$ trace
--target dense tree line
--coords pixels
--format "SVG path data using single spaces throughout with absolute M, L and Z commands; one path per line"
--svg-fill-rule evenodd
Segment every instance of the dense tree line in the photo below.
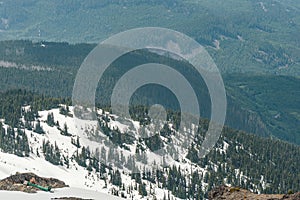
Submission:
M 0 92 L 0 119 L 5 119 L 5 123 L 11 126 L 19 128 L 25 127 L 23 123 L 21 119 L 22 115 L 29 126 L 35 127 L 31 124 L 38 116 L 37 111 L 48 110 L 53 108 L 57 108 L 61 103 L 70 104 L 70 100 L 59 98 L 46 97 L 46 96 L 34 94 L 34 93 L 23 90 L 13 90 L 5 92 Z M 30 105 L 30 110 L 24 110 L 23 106 L 27 106 Z
M 285 93 L 286 90 L 292 90 L 296 94 L 299 83 L 298 79 L 288 77 L 284 78 L 277 76 L 260 76 L 251 74 L 251 76 L 239 73 L 234 76 L 226 74 L 223 77 L 227 86 L 228 100 L 228 108 L 226 124 L 231 127 L 264 136 L 272 134 L 281 139 L 300 144 L 299 137 L 294 133 L 299 128 L 294 124 L 298 124 L 297 120 L 290 110 L 297 112 L 298 108 L 294 106 L 299 104 L 296 95 L 290 95 Z M 1 60 L 28 65 L 36 65 L 42 67 L 51 68 L 48 70 L 27 70 L 15 68 L 0 68 L 0 88 L 4 91 L 17 88 L 25 89 L 49 96 L 54 97 L 71 97 L 76 73 L 85 56 L 96 45 L 84 44 L 73 45 L 65 43 L 45 43 L 47 48 L 41 47 L 40 43 L 36 43 L 29 41 L 2 41 L 0 47 L 0 56 Z M 177 70 L 189 80 L 199 100 L 201 109 L 201 117 L 209 118 L 210 111 L 210 100 L 206 85 L 202 79 L 188 63 L 175 60 L 166 56 L 159 55 L 145 51 L 135 51 L 121 57 L 111 65 L 99 82 L 96 94 L 96 103 L 100 106 L 110 106 L 110 98 L 113 89 L 116 83 L 123 74 L 133 67 L 147 63 L 156 62 L 174 67 Z M 157 103 L 164 105 L 166 108 L 178 110 L 179 105 L 173 93 L 167 89 L 157 85 L 153 84 L 141 87 L 135 93 L 131 99 L 131 103 L 135 105 L 145 105 L 150 106 Z M 275 46 L 267 42 L 262 42 L 252 56 L 263 60 L 267 66 L 278 66 L 290 64 L 291 60 L 283 48 Z M 203 33 L 199 39 L 212 43 L 219 34 L 229 38 L 234 38 L 238 33 L 231 30 L 233 27 L 226 25 L 221 25 L 226 27 L 215 26 L 207 33 Z M 254 88 L 255 93 L 266 93 L 271 87 L 272 91 L 266 95 L 254 95 L 247 88 L 243 88 L 241 93 L 240 86 L 249 84 Z M 14 124 L 18 122 L 17 110 L 13 112 L 6 112 L 5 114 Z M 282 114 L 281 119 L 284 123 L 275 119 L 269 113 L 275 110 Z M 257 96 L 266 96 L 263 103 L 256 99 L 250 99 Z M 288 96 L 289 101 L 285 103 L 279 97 L 283 95 Z M 252 25 L 258 23 L 251 20 L 258 17 L 254 15 L 248 23 Z M 212 19 L 222 24 L 223 19 Z M 149 118 L 144 118 L 145 124 L 149 123 Z M 267 88 L 263 85 L 268 82 Z M 277 90 L 283 86 L 288 87 Z M 240 59 L 234 59 L 234 63 Z M 269 107 L 269 111 L 263 108 Z M 272 97 L 273 101 L 269 101 Z

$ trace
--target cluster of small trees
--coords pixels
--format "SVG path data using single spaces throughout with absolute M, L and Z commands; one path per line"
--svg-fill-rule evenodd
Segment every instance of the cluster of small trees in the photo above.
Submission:
M 54 145 L 49 142 L 44 140 L 42 145 L 42 149 L 46 160 L 55 165 L 63 165 L 62 159 L 61 158 L 61 154 L 59 149 L 56 143 L 56 141 Z
M 9 126 L 6 129 L 4 128 L 2 123 L 0 121 L 0 150 L 1 148 L 3 152 L 15 154 L 22 157 L 25 156 L 29 156 L 30 152 L 30 148 L 28 143 L 28 139 L 27 136 L 23 130 L 17 129 L 16 130 Z
M 115 170 L 117 171 L 113 171 L 111 174 L 111 182 L 113 185 L 121 187 L 122 185 L 122 181 L 121 174 L 119 170 Z

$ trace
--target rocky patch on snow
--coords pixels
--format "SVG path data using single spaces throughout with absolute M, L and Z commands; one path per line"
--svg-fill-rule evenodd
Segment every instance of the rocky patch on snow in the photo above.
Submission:
M 52 188 L 58 188 L 69 187 L 64 182 L 57 179 L 40 177 L 33 173 L 15 173 L 17 174 L 8 177 L 0 181 L 0 190 L 15 191 L 20 191 L 30 193 L 36 193 L 38 189 L 37 189 L 33 187 L 24 185 L 24 181 L 29 181 L 33 178 L 34 178 L 37 184 L 46 187 L 50 186 Z
M 221 187 L 217 187 L 209 192 L 209 200 L 227 200 L 246 199 L 266 200 L 299 200 L 300 198 L 300 192 L 293 194 L 256 194 L 251 192 L 247 190 L 236 187 L 235 187 L 219 186 Z

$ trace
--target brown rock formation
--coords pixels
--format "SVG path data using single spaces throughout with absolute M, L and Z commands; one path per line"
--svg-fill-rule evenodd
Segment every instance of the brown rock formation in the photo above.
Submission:
M 34 179 L 38 185 L 45 187 L 51 186 L 51 188 L 57 188 L 68 187 L 64 182 L 57 179 L 40 177 L 32 173 L 15 173 L 17 174 L 8 177 L 0 181 L 0 190 L 15 191 L 21 191 L 29 193 L 35 193 L 38 189 L 29 186 L 23 185 L 24 181 L 29 181 L 32 179 Z
M 285 194 L 287 195 L 279 194 L 255 194 L 247 190 L 235 187 L 234 187 L 221 186 L 216 188 L 209 192 L 209 200 L 242 200 L 246 199 L 253 200 L 300 200 L 300 192 L 293 194 Z

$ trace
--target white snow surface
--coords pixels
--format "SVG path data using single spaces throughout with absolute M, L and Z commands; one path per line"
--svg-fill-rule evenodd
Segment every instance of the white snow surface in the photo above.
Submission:
M 21 157 L 11 154 L 5 153 L 0 151 L 0 180 L 17 173 L 32 172 L 39 176 L 49 178 L 55 178 L 63 181 L 71 187 L 62 189 L 54 189 L 54 193 L 39 192 L 36 194 L 28 194 L 20 192 L 0 191 L 0 199 L 50 199 L 58 196 L 63 197 L 66 195 L 70 197 L 79 196 L 86 199 L 116 199 L 112 194 L 113 190 L 118 188 L 107 181 L 107 188 L 104 181 L 99 174 L 94 171 L 89 172 L 86 168 L 79 166 L 77 162 L 71 158 L 77 152 L 77 147 L 71 143 L 71 138 L 75 139 L 79 136 L 81 146 L 89 147 L 92 152 L 101 147 L 100 143 L 90 140 L 85 130 L 91 131 L 96 130 L 98 124 L 93 121 L 82 123 L 74 120 L 72 116 L 74 107 L 70 107 L 70 116 L 66 116 L 59 113 L 59 108 L 55 109 L 43 111 L 39 111 L 39 121 L 46 134 L 38 134 L 30 130 L 25 130 L 32 151 L 29 157 Z M 54 145 L 56 143 L 62 155 L 69 158 L 70 164 L 68 169 L 66 166 L 54 165 L 46 161 L 43 153 L 42 146 L 44 140 L 49 142 Z M 69 131 L 73 136 L 63 136 L 57 126 L 51 127 L 46 123 L 48 113 L 53 113 L 55 122 L 59 120 L 59 126 L 62 130 L 66 123 Z M 122 183 L 127 187 L 135 184 L 135 180 L 132 180 L 130 175 L 122 172 Z M 124 192 L 127 199 L 152 199 L 149 195 L 143 198 L 134 190 L 129 194 Z M 162 199 L 164 195 L 169 192 L 159 188 L 153 184 L 153 190 L 157 199 Z M 118 127 L 119 130 L 124 131 L 129 127 L 118 122 L 112 121 L 108 124 L 112 127 Z M 133 130 L 139 127 L 138 123 L 133 121 Z M 150 190 L 150 183 L 143 180 L 148 190 Z M 151 159 L 158 161 L 156 156 L 150 155 Z M 186 163 L 182 168 L 188 168 L 190 164 Z M 23 108 L 27 110 L 31 108 L 27 106 Z M 4 128 L 9 127 L 4 123 Z M 171 198 L 176 199 L 171 193 Z
M 59 197 L 80 197 L 86 199 L 119 199 L 112 195 L 114 189 L 124 194 L 126 199 L 130 199 L 134 200 L 141 199 L 154 199 L 154 195 L 156 199 L 162 199 L 166 194 L 170 194 L 171 199 L 177 200 L 168 190 L 160 189 L 157 184 L 152 184 L 152 194 L 142 198 L 136 189 L 127 194 L 126 189 L 136 184 L 129 173 L 127 168 L 122 168 L 112 165 L 114 170 L 118 169 L 121 173 L 122 182 L 126 188 L 124 192 L 117 187 L 111 184 L 109 179 L 107 179 L 107 186 L 99 174 L 94 170 L 90 172 L 85 168 L 80 166 L 73 158 L 78 148 L 70 142 L 79 136 L 81 146 L 89 147 L 92 154 L 99 148 L 104 147 L 108 153 L 109 149 L 102 140 L 105 136 L 98 128 L 98 121 L 86 120 L 74 120 L 73 115 L 73 107 L 69 107 L 70 111 L 66 116 L 59 113 L 59 108 L 43 111 L 39 111 L 39 121 L 46 134 L 38 134 L 30 130 L 25 130 L 32 151 L 29 157 L 19 157 L 15 155 L 6 153 L 0 151 L 0 180 L 17 173 L 32 172 L 41 177 L 56 178 L 64 182 L 71 187 L 59 189 L 54 189 L 54 193 L 49 193 L 40 191 L 36 194 L 30 194 L 19 192 L 0 191 L 0 200 L 5 199 L 28 199 L 32 200 L 39 199 L 49 199 Z M 189 177 L 191 171 L 198 171 L 203 178 L 208 171 L 206 167 L 202 168 L 191 163 L 189 160 L 185 159 L 186 149 L 181 147 L 185 138 L 177 136 L 174 140 L 174 148 L 179 151 L 179 157 L 178 161 L 173 160 L 165 157 L 166 161 L 171 165 L 175 165 L 181 168 L 182 173 Z M 45 160 L 42 148 L 44 140 L 57 145 L 62 156 L 69 158 L 69 168 L 62 166 L 56 166 Z M 136 135 L 140 127 L 139 122 L 131 120 L 119 121 L 117 116 L 98 110 L 98 114 L 111 118 L 107 125 L 112 129 L 118 129 L 122 133 L 129 131 Z M 150 169 L 163 162 L 162 157 L 150 152 L 146 150 Z M 128 146 L 130 150 L 129 152 L 117 147 L 115 151 L 122 152 L 125 157 L 134 155 L 137 144 L 136 142 Z M 46 122 L 48 113 L 53 113 L 55 122 L 59 121 L 59 128 L 56 126 L 50 127 Z M 224 141 L 222 147 L 215 149 L 222 154 L 226 154 L 231 143 Z M 246 183 L 248 179 L 240 169 L 235 169 L 235 176 Z M 73 136 L 66 136 L 62 135 L 60 129 L 64 128 L 65 123 L 68 128 L 68 132 Z M 100 141 L 92 141 L 90 137 L 94 134 L 102 137 Z M 150 187 L 150 182 L 145 180 L 141 181 L 146 184 L 146 188 L 149 195 Z M 245 151 L 243 145 L 236 146 L 237 151 Z M 208 184 L 202 181 L 202 190 L 206 190 Z M 267 184 L 262 175 L 261 182 L 264 188 Z M 144 169 L 140 162 L 136 162 L 136 166 Z M 0 119 L 5 129 L 9 126 L 5 125 L 5 121 Z M 31 106 L 25 106 L 24 110 L 29 111 Z M 212 163 L 216 172 L 217 168 L 216 163 Z M 104 177 L 108 178 L 107 173 Z M 168 127 L 172 127 L 171 123 Z
M 54 193 L 44 192 L 39 192 L 34 194 L 30 194 L 21 192 L 1 191 L 0 192 L 0 197 L 1 199 L 10 200 L 20 200 L 18 199 L 27 200 L 49 200 L 54 198 L 67 197 L 74 197 L 87 199 L 102 200 L 104 199 L 109 200 L 120 200 L 121 198 L 106 194 L 98 192 L 87 190 L 86 190 L 79 188 L 66 188 L 64 189 L 55 189 Z

